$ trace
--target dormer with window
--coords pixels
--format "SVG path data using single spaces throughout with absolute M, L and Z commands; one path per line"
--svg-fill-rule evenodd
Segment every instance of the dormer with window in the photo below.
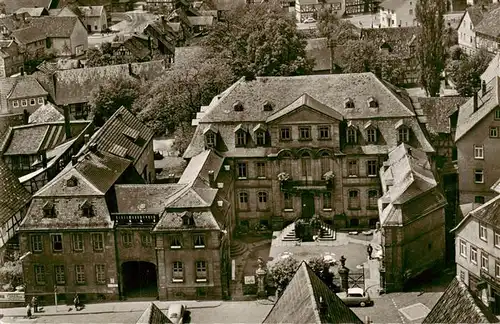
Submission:
M 267 128 L 264 124 L 259 124 L 253 128 L 253 131 L 255 136 L 255 140 L 256 146 L 261 146 L 259 147 L 265 146 L 269 146 L 270 142 L 269 138 L 268 137 Z
M 78 180 L 74 175 L 72 176 L 68 179 L 66 181 L 66 187 L 76 187 L 78 184 Z
M 55 207 L 53 203 L 49 201 L 45 203 L 42 209 L 43 209 L 43 217 L 46 218 L 55 218 L 56 216 L 55 211 Z
M 403 120 L 400 120 L 396 123 L 395 128 L 397 131 L 397 140 L 398 144 L 403 143 L 408 143 L 410 140 L 410 127 L 409 127 L 405 124 Z
M 90 203 L 86 200 L 80 207 L 81 211 L 83 217 L 90 217 L 94 216 L 94 212 L 92 204 Z
M 346 98 L 344 101 L 344 108 L 347 109 L 354 109 L 355 107 L 354 101 L 350 98 Z
M 379 107 L 379 103 L 378 102 L 375 98 L 371 97 L 367 100 L 368 106 L 369 108 L 373 109 L 377 109 Z
M 352 145 L 357 144 L 358 141 L 357 130 L 356 126 L 353 125 L 351 121 L 349 121 L 347 126 L 346 133 L 346 143 Z
M 182 220 L 182 224 L 185 228 L 186 227 L 194 226 L 194 221 L 193 214 L 190 212 L 186 212 L 181 216 Z
M 205 129 L 203 133 L 205 141 L 205 147 L 208 148 L 216 148 L 217 146 L 217 135 L 218 133 L 216 129 L 211 125 Z
M 273 105 L 270 101 L 266 101 L 263 106 L 263 110 L 266 111 L 272 111 L 273 109 Z
M 243 104 L 239 101 L 236 101 L 233 105 L 233 110 L 236 111 L 240 112 L 244 110 Z
M 238 147 L 244 147 L 247 145 L 248 133 L 245 127 L 241 124 L 240 124 L 234 129 L 235 137 L 235 146 Z
M 378 140 L 378 132 L 376 126 L 370 121 L 365 124 L 364 128 L 366 132 L 366 142 L 370 144 L 376 144 Z

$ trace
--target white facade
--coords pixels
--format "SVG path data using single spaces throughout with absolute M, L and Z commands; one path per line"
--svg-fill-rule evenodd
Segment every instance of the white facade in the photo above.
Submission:
M 405 0 L 398 8 L 394 9 L 385 8 L 383 3 L 381 4 L 379 14 L 380 20 L 380 24 L 381 28 L 396 27 L 402 27 L 417 26 L 418 24 L 416 18 L 415 8 L 417 0 Z
M 476 49 L 476 34 L 474 30 L 474 26 L 470 16 L 469 12 L 465 12 L 464 16 L 458 28 L 458 43 L 460 47 L 465 53 L 470 55 L 474 53 Z

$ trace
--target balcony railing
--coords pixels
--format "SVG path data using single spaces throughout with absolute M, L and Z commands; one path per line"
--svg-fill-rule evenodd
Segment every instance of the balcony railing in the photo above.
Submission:
M 150 226 L 158 223 L 159 219 L 159 214 L 139 214 L 135 215 L 125 214 L 111 214 L 111 220 L 114 221 L 115 225 L 138 226 Z
M 321 180 L 289 180 L 281 182 L 281 191 L 296 190 L 325 190 L 333 188 L 333 181 Z

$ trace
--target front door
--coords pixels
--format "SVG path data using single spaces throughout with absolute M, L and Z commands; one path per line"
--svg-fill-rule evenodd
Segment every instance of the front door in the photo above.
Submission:
M 302 201 L 302 218 L 310 218 L 314 215 L 315 211 L 314 200 L 314 195 L 311 193 L 305 192 L 307 193 L 302 193 L 301 199 Z

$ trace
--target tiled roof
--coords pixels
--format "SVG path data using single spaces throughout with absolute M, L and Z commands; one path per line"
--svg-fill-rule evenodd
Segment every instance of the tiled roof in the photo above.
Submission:
M 456 278 L 455 277 L 443 294 L 422 323 L 498 323 L 499 321 L 492 313 L 480 300 L 473 295 L 465 284 Z
M 153 138 L 154 132 L 138 120 L 137 117 L 124 107 L 120 107 L 90 139 L 89 144 L 96 143 L 99 151 L 108 152 L 117 155 L 116 146 L 125 149 L 125 153 L 122 157 L 132 160 L 134 166 L 146 148 Z M 86 150 L 85 146 L 82 150 Z
M 467 133 L 479 122 L 493 111 L 500 104 L 500 76 L 497 76 L 486 84 L 486 92 L 484 96 L 482 95 L 482 91 L 478 91 L 478 110 L 474 112 L 473 98 L 471 98 L 461 106 L 459 110 L 455 141 L 457 141 L 463 137 Z
M 87 228 L 96 229 L 110 229 L 114 227 L 110 217 L 104 196 L 87 196 L 83 197 L 67 196 L 53 198 L 47 197 L 34 197 L 25 218 L 20 226 L 20 231 L 27 230 L 73 229 L 83 229 Z M 46 203 L 53 204 L 56 216 L 53 218 L 44 217 L 43 208 Z M 90 217 L 83 216 L 81 206 L 86 202 L 91 204 L 94 216 Z
M 306 262 L 302 262 L 292 279 L 281 296 L 272 308 L 270 312 L 264 320 L 262 324 L 273 324 L 284 323 L 288 324 L 337 323 L 363 323 L 350 308 L 346 306 L 336 294 L 324 284 L 311 269 Z
M 307 44 L 305 49 L 307 57 L 314 59 L 315 63 L 313 71 L 330 71 L 331 67 L 331 55 L 330 50 L 328 46 L 326 38 L 316 38 L 312 39 L 307 39 Z
M 13 15 L 9 15 L 4 17 L 0 18 L 0 26 L 4 26 L 7 30 L 7 31 L 12 32 L 15 30 L 27 27 L 29 26 L 29 22 L 25 20 L 20 17 L 14 17 Z
M 123 46 L 131 52 L 136 58 L 141 59 L 145 59 L 150 55 L 150 51 L 148 41 L 148 39 L 134 35 L 131 36 L 121 43 L 112 44 L 116 48 Z
M 24 45 L 39 41 L 44 40 L 47 38 L 45 34 L 41 31 L 35 27 L 31 26 L 20 29 L 18 29 L 12 32 L 12 37 L 13 37 L 20 43 Z
M 150 305 L 144 312 L 136 323 L 137 324 L 169 324 L 174 323 L 153 303 L 150 304 Z
M 46 8 L 42 8 L 38 7 L 40 8 L 21 8 L 16 11 L 16 14 L 20 14 L 25 13 L 29 14 L 32 17 L 38 17 L 45 13 L 48 14 L 48 12 Z
M 13 100 L 18 99 L 26 98 L 47 96 L 48 93 L 40 84 L 35 78 L 27 76 L 28 77 L 23 77 L 15 78 L 16 82 L 13 87 L 9 94 L 7 95 L 7 99 Z
M 432 97 L 430 98 L 418 98 L 418 102 L 419 102 L 424 114 L 427 118 L 426 127 L 429 132 L 434 134 L 441 133 L 450 133 L 450 122 L 449 118 L 453 113 L 457 111 L 460 106 L 466 102 L 470 98 L 464 97 Z
M 214 230 L 220 230 L 219 224 L 217 222 L 211 211 L 177 212 L 166 211 L 161 215 L 160 220 L 153 230 L 154 232 L 167 231 L 185 231 Z M 195 224 L 188 227 L 183 225 L 182 217 L 185 215 L 191 215 Z
M 481 80 L 488 82 L 490 81 L 497 76 L 500 76 L 500 53 L 498 53 L 491 59 L 490 63 L 486 69 L 481 76 Z
M 42 151 L 51 149 L 67 140 L 65 131 L 64 122 L 49 122 L 51 123 L 37 124 L 31 124 L 14 127 L 10 135 L 3 144 L 2 149 L 4 155 L 28 155 L 37 154 Z M 89 123 L 88 121 L 71 121 L 71 133 L 73 137 L 81 133 L 85 127 L 87 127 Z
M 168 198 L 186 188 L 187 184 L 152 184 L 134 185 L 124 184 L 124 185 L 115 185 L 116 198 L 118 209 L 118 213 L 156 213 L 160 214 L 165 209 Z
M 374 42 L 379 47 L 389 45 L 391 53 L 404 57 L 410 56 L 410 45 L 416 45 L 415 41 L 421 27 L 400 27 L 398 28 L 371 28 L 361 29 L 361 37 Z
M 403 6 L 405 2 L 405 0 L 384 0 L 379 6 L 380 8 L 387 9 L 396 10 Z
M 6 165 L 0 156 L 0 223 L 2 228 L 8 220 L 15 215 L 18 211 L 26 206 L 32 197 L 27 190 L 21 185 L 18 179 Z
M 224 158 L 219 155 L 214 151 L 210 150 L 206 150 L 199 154 L 191 158 L 191 159 L 178 182 L 180 184 L 192 184 L 198 179 L 209 185 L 209 180 L 208 171 L 214 171 L 214 179 L 216 179 L 219 172 L 223 164 Z
M 475 26 L 474 30 L 475 32 L 490 36 L 495 38 L 500 36 L 500 23 L 499 25 L 500 17 L 500 6 L 495 8 L 484 14 L 483 19 Z
M 84 16 L 89 17 L 99 17 L 102 15 L 104 8 L 104 6 L 78 6 L 79 10 L 83 13 Z
M 198 63 L 200 59 L 203 59 L 205 51 L 205 48 L 201 46 L 188 46 L 184 47 L 175 47 L 174 64 L 177 67 L 188 67 L 192 68 L 194 66 Z
M 52 0 L 6 0 L 4 1 L 5 5 L 5 9 L 7 14 L 13 13 L 17 11 L 18 9 L 23 8 L 33 8 L 38 7 L 49 8 L 51 3 L 52 3 Z
M 81 23 L 78 17 L 44 16 L 36 19 L 32 19 L 31 24 L 32 26 L 48 37 L 53 38 L 68 38 L 71 36 L 76 25 Z
M 495 228 L 500 229 L 500 195 L 499 195 L 484 204 L 480 205 L 475 208 L 477 206 L 473 206 L 474 209 L 467 213 L 466 216 L 459 225 L 457 225 L 456 229 L 462 226 L 461 225 L 465 223 L 469 217 L 472 217 L 483 223 L 489 224 L 491 226 Z
M 481 6 L 471 6 L 466 9 L 467 14 L 468 13 L 471 20 L 475 27 L 476 26 L 482 21 L 485 12 Z
M 60 121 L 64 121 L 64 116 L 51 102 L 47 102 L 35 110 L 29 117 L 28 122 L 31 124 L 43 123 Z
M 129 68 L 128 64 L 115 65 L 87 68 L 72 69 L 54 72 L 55 81 L 49 80 L 55 83 L 54 87 L 55 103 L 58 105 L 66 105 L 78 103 L 85 103 L 89 101 L 92 90 L 104 83 L 124 75 L 129 74 Z M 163 60 L 159 61 L 153 61 L 141 63 L 131 63 L 132 71 L 134 76 L 145 79 L 152 79 L 164 73 L 166 68 Z
M 218 190 L 210 188 L 190 187 L 184 190 L 180 196 L 175 195 L 169 199 L 166 204 L 166 208 L 170 210 L 176 209 L 193 208 L 207 208 L 211 207 L 216 196 Z
M 49 9 L 49 14 L 50 16 L 69 17 L 75 17 L 77 16 L 72 10 L 67 7 L 63 7 L 65 8 L 53 9 Z

